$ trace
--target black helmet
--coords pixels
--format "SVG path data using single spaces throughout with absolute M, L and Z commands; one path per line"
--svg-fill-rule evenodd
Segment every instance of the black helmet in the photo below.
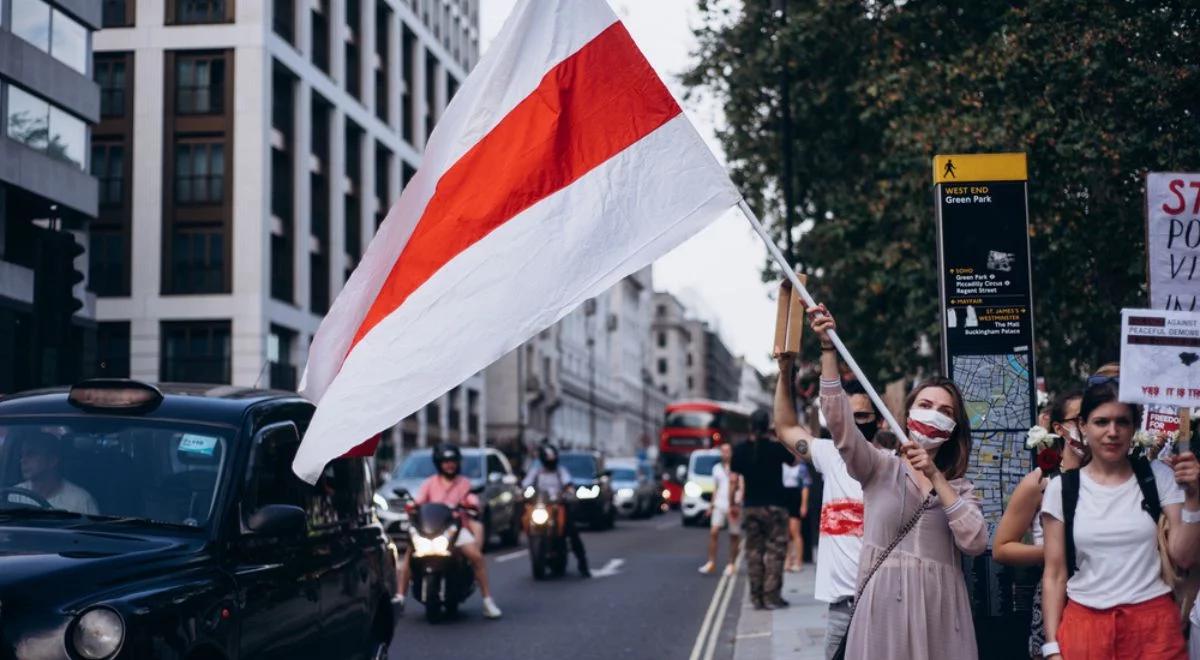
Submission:
M 558 458 L 558 450 L 548 443 L 544 443 L 539 447 L 538 456 L 540 462 L 545 469 L 556 469 Z
M 452 477 L 457 475 L 461 469 L 462 457 L 460 449 L 455 445 L 447 443 L 441 443 L 434 449 L 432 457 L 436 469 L 445 476 Z M 448 461 L 453 461 L 457 467 L 452 473 L 446 473 L 442 468 L 442 464 Z

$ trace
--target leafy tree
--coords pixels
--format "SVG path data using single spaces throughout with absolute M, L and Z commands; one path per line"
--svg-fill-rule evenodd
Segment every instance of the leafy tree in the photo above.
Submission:
M 705 19 L 699 31 L 699 64 L 684 77 L 687 84 L 713 93 L 723 105 L 728 127 L 719 132 L 735 181 L 784 245 L 780 81 L 789 80 L 793 133 L 794 261 L 815 277 L 814 294 L 830 302 L 854 351 L 871 376 L 889 378 L 937 369 L 937 356 L 918 351 L 923 335 L 934 347 L 940 342 L 931 157 L 938 153 L 1026 152 L 1029 156 L 1031 241 L 1039 370 L 1056 390 L 1071 385 L 1085 371 L 1117 357 L 1120 308 L 1146 306 L 1143 201 L 1146 171 L 1200 169 L 1200 53 L 1197 49 L 1200 5 L 1131 0 L 1098 3 L 1079 0 L 996 1 L 746 0 L 738 7 L 714 0 L 699 0 Z M 779 277 L 769 263 L 763 278 Z

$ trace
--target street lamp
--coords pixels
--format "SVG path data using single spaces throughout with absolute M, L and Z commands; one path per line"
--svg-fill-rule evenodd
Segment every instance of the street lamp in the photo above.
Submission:
M 587 336 L 586 343 L 589 354 L 588 360 L 589 380 L 589 446 L 592 451 L 596 449 L 595 373 L 595 345 L 592 319 L 595 315 L 597 310 L 597 301 L 593 298 L 586 300 L 583 307 L 585 318 L 585 325 Z

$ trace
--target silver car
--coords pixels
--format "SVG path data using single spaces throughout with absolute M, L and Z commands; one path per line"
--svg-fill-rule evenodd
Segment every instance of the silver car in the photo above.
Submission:
M 612 486 L 614 493 L 614 503 L 621 514 L 632 518 L 649 517 L 655 513 L 661 500 L 661 494 L 649 471 L 638 464 L 637 459 L 611 459 L 606 462 L 611 475 Z

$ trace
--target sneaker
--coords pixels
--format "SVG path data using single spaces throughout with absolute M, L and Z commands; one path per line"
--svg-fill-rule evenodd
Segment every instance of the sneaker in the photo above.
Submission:
M 493 619 L 497 619 L 501 617 L 502 613 L 496 604 L 493 598 L 488 597 L 483 599 L 483 613 L 486 618 Z
M 772 609 L 782 609 L 790 607 L 790 602 L 778 596 L 764 598 L 765 603 Z
M 707 575 L 712 575 L 715 571 L 715 563 L 710 561 L 705 564 L 699 568 L 699 573 Z
M 736 570 L 734 564 L 727 564 L 724 571 L 724 575 L 731 576 L 735 574 Z
M 392 603 L 397 613 L 403 613 L 405 608 L 406 598 L 402 595 L 398 595 L 393 598 Z
M 579 563 L 578 570 L 582 578 L 591 578 L 592 574 L 587 564 L 585 563 Z
M 752 597 L 751 601 L 753 609 L 758 610 L 766 610 L 771 609 L 763 600 L 762 598 L 754 598 Z

